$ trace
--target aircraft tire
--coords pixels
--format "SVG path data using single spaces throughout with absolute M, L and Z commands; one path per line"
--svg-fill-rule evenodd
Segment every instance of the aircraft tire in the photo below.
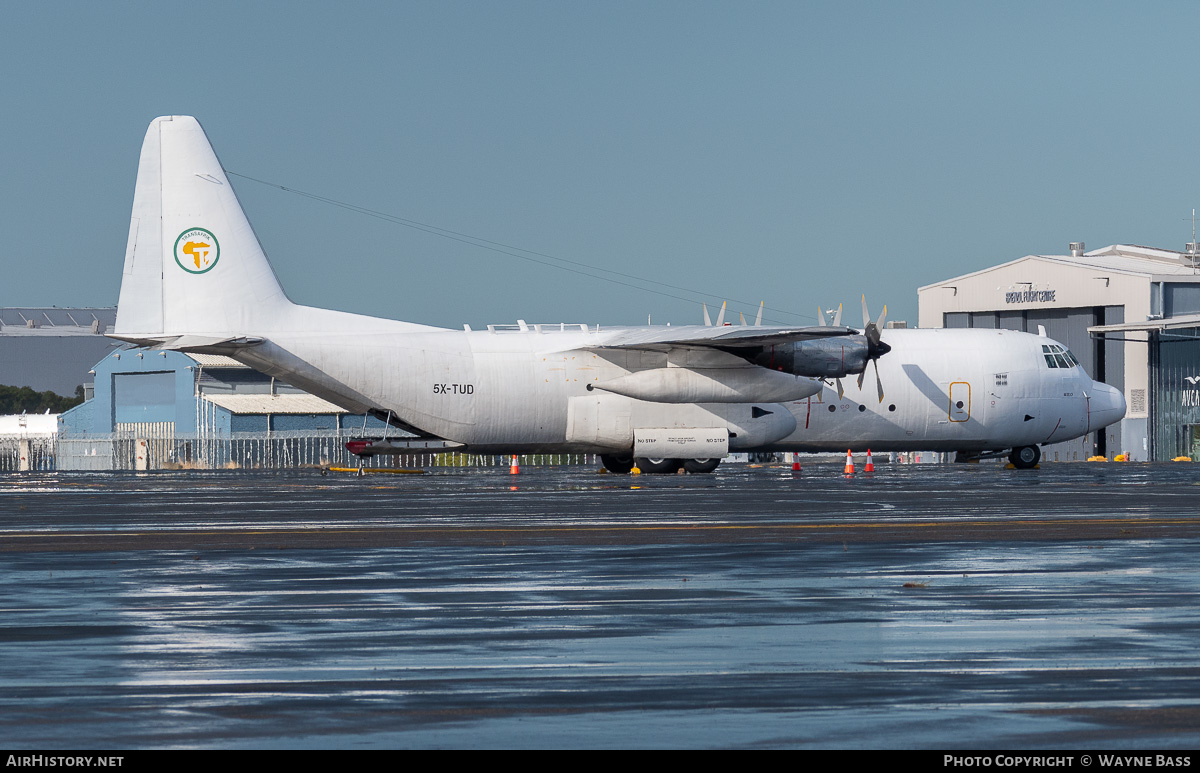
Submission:
M 712 473 L 719 465 L 722 459 L 718 458 L 711 458 L 709 459 L 687 459 L 683 461 L 683 467 L 688 473 L 695 474 L 701 474 Z
M 1040 449 L 1036 446 L 1025 446 L 1013 449 L 1009 456 L 1010 462 L 1018 469 L 1032 469 L 1039 463 L 1041 455 Z
M 634 460 L 632 456 L 609 455 L 601 454 L 600 459 L 603 465 L 609 472 L 619 474 L 626 474 L 630 472 L 634 464 Z
M 637 465 L 643 473 L 662 474 L 673 474 L 683 465 L 683 461 L 678 459 L 662 459 L 640 458 L 636 460 Z

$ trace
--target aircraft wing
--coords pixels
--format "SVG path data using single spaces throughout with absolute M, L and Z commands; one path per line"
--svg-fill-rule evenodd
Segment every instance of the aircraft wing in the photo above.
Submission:
M 632 328 L 616 331 L 603 341 L 587 346 L 592 349 L 635 349 L 665 351 L 676 348 L 719 349 L 760 349 L 764 347 L 823 338 L 857 335 L 858 331 L 850 328 L 825 326 L 788 327 L 737 326 L 695 326 Z

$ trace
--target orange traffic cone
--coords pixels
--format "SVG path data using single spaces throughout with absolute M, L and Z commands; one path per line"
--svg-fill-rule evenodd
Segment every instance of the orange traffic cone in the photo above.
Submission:
M 851 452 L 848 448 L 845 467 L 845 475 L 851 475 L 855 474 L 854 464 L 852 458 Z
M 514 475 L 519 474 L 519 468 L 517 456 L 513 454 L 510 470 L 510 474 Z
M 873 463 L 870 449 L 868 449 L 866 462 L 864 468 L 864 472 L 874 472 L 874 467 Z

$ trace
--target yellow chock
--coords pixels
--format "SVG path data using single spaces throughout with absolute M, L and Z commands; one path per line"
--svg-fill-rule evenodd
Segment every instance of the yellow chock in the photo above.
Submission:
M 630 473 L 634 475 L 639 475 L 641 474 L 641 470 L 636 465 L 631 468 Z
M 1191 462 L 1192 458 L 1189 456 L 1179 456 L 1172 459 L 1172 461 L 1179 462 Z
M 1108 461 L 1107 457 L 1099 455 L 1095 455 L 1097 456 L 1092 456 L 1087 459 L 1088 462 L 1106 462 Z M 1117 461 L 1121 461 L 1120 457 L 1117 457 Z
M 1114 457 L 1114 461 L 1119 462 L 1125 462 L 1129 461 L 1127 454 L 1119 454 Z

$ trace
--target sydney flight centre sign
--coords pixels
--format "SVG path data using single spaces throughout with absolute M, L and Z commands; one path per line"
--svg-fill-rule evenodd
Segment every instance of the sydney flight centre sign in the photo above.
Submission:
M 1008 291 L 1005 294 L 1005 302 L 1009 304 L 1026 303 L 1054 303 L 1056 300 L 1056 291 L 1048 289 L 1046 290 L 1038 290 L 1031 288 Z

